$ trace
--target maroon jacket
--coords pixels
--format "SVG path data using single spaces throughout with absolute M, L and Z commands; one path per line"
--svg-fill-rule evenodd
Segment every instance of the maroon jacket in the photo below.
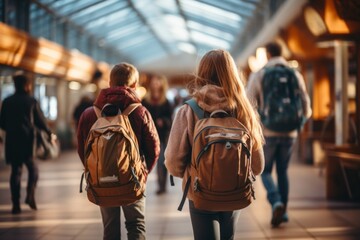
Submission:
M 149 172 L 152 170 L 159 156 L 160 148 L 159 137 L 155 125 L 151 116 L 147 109 L 143 106 L 138 106 L 129 116 L 129 120 L 138 140 L 141 153 L 145 156 L 146 165 Z M 119 107 L 122 111 L 126 109 L 126 107 L 133 103 L 139 103 L 141 102 L 133 90 L 127 87 L 113 87 L 111 88 L 103 89 L 93 104 L 101 110 L 105 104 L 110 103 Z M 93 107 L 89 107 L 81 115 L 77 131 L 78 147 L 78 153 L 83 164 L 85 160 L 84 151 L 85 153 L 85 143 L 90 129 L 97 119 L 95 112 Z

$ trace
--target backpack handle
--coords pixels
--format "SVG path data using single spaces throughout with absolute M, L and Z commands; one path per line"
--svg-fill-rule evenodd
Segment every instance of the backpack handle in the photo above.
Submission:
M 210 118 L 219 113 L 222 113 L 228 115 L 230 114 L 224 110 L 218 109 L 220 110 L 216 110 L 214 111 L 210 114 Z
M 117 107 L 115 105 L 108 103 L 106 104 L 105 104 L 101 110 L 101 115 L 102 117 L 106 117 L 106 114 L 104 112 L 106 108 L 113 107 Z M 121 113 L 121 111 L 119 108 L 117 114 L 118 115 L 122 114 Z
M 127 116 L 131 114 L 137 107 L 141 105 L 141 103 L 132 103 L 134 104 L 130 104 L 123 112 L 119 109 L 117 115 L 124 114 L 122 115 L 127 115 Z M 93 108 L 97 117 L 98 118 L 102 117 L 106 117 L 106 116 L 103 111 L 108 107 L 116 107 L 115 105 L 108 103 L 106 104 L 105 104 L 101 110 L 95 106 L 93 106 Z

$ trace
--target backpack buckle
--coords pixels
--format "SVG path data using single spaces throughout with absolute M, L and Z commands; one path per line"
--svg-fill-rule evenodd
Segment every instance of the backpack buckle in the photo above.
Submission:
M 199 188 L 198 177 L 195 177 L 194 184 L 194 189 L 193 187 L 194 192 L 200 191 L 199 190 Z

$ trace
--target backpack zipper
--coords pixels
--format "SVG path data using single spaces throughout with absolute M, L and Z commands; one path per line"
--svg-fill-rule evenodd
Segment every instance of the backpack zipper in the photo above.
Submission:
M 199 132 L 197 134 L 194 138 L 193 142 L 197 141 L 196 140 L 202 132 L 210 128 L 219 128 L 223 129 L 232 130 L 240 131 L 244 134 L 245 134 L 249 135 L 247 129 L 242 125 L 241 127 L 244 129 L 238 128 L 227 128 L 220 126 L 209 126 L 205 127 Z
M 196 167 L 198 168 L 199 163 L 200 159 L 201 156 L 208 150 L 209 146 L 215 143 L 227 142 L 234 143 L 241 143 L 244 148 L 245 151 L 248 157 L 250 157 L 250 153 L 249 149 L 248 149 L 243 141 L 237 139 L 235 140 L 231 140 L 227 139 L 225 140 L 221 139 L 223 140 L 215 140 L 207 143 L 205 147 L 201 150 L 197 157 L 195 163 L 196 161 Z

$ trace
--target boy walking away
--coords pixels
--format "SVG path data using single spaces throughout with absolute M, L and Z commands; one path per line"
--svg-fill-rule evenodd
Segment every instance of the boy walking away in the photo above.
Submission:
M 0 127 L 6 132 L 5 147 L 5 153 L 6 163 L 11 165 L 10 187 L 13 207 L 12 208 L 12 213 L 17 214 L 21 213 L 20 202 L 21 179 L 23 163 L 28 171 L 27 193 L 25 203 L 29 205 L 32 210 L 37 210 L 37 206 L 35 200 L 35 190 L 39 174 L 38 168 L 34 159 L 35 135 L 35 128 L 41 129 L 45 131 L 50 139 L 56 137 L 51 132 L 48 126 L 38 103 L 36 99 L 30 95 L 32 87 L 31 79 L 22 73 L 13 76 L 15 88 L 15 93 L 4 100 L 1 111 L 0 118 Z
M 283 222 L 288 222 L 287 205 L 288 205 L 289 185 L 287 170 L 293 147 L 299 132 L 306 121 L 311 115 L 312 111 L 310 105 L 310 101 L 302 75 L 297 71 L 289 67 L 287 62 L 281 55 L 282 53 L 280 44 L 274 42 L 266 45 L 267 56 L 269 60 L 265 67 L 257 72 L 251 75 L 247 87 L 247 94 L 250 100 L 258 109 L 261 118 L 265 140 L 264 152 L 265 156 L 265 169 L 261 176 L 263 184 L 267 192 L 267 198 L 272 207 L 272 215 L 271 224 L 274 228 L 278 226 Z M 277 175 L 277 185 L 273 179 L 271 173 L 274 164 L 276 165 Z
M 135 93 L 135 89 L 139 80 L 139 74 L 137 70 L 133 65 L 126 63 L 121 63 L 114 66 L 110 74 L 110 87 L 101 91 L 94 103 L 94 106 L 86 109 L 80 117 L 77 133 L 78 143 L 78 153 L 86 169 L 92 168 L 87 161 L 90 159 L 88 151 L 85 156 L 85 151 L 90 149 L 86 145 L 88 137 L 94 137 L 89 134 L 92 127 L 97 120 L 105 116 L 115 116 L 119 113 L 129 112 L 128 106 L 139 105 L 128 114 L 128 119 L 136 139 L 132 142 L 131 133 L 127 138 L 130 142 L 135 143 L 135 152 L 139 151 L 146 166 L 145 171 L 150 172 L 158 159 L 160 148 L 159 138 L 153 121 L 150 114 L 146 108 L 141 105 L 141 101 Z M 104 198 L 98 198 L 97 191 L 98 190 L 89 185 L 91 176 L 85 176 L 87 180 L 88 186 L 87 190 L 91 193 L 97 193 L 92 195 L 88 193 L 89 200 L 99 204 L 104 228 L 103 240 L 121 239 L 120 224 L 120 207 L 123 210 L 128 239 L 145 239 L 145 197 L 141 189 L 141 195 L 137 195 L 138 199 L 134 202 L 126 203 L 127 199 L 122 199 L 115 197 L 111 200 L 105 200 L 108 204 L 101 204 Z M 108 185 L 117 184 L 112 181 L 118 176 L 120 182 L 120 176 L 117 170 L 117 165 L 123 162 L 128 156 L 122 156 L 117 162 L 104 165 L 99 171 L 107 171 L 115 173 L 109 176 L 99 177 L 100 181 L 104 180 L 104 185 Z M 137 178 L 138 167 L 131 167 L 131 163 L 122 165 L 123 169 L 128 166 L 127 172 L 130 168 L 130 178 L 137 187 L 141 182 L 146 180 L 146 176 L 142 175 L 142 179 Z M 114 151 L 106 152 L 107 148 L 101 149 L 98 150 L 113 160 L 112 155 L 122 152 L 126 152 L 126 149 L 117 149 Z M 98 142 L 107 140 L 112 141 L 113 132 L 106 132 Z M 119 148 L 123 146 L 119 137 L 119 144 L 114 143 L 111 147 Z M 127 189 L 134 189 L 133 184 L 132 187 L 124 187 Z M 134 155 L 134 151 L 128 153 Z M 89 196 L 95 197 L 91 200 Z M 103 193 L 107 189 L 102 189 Z

